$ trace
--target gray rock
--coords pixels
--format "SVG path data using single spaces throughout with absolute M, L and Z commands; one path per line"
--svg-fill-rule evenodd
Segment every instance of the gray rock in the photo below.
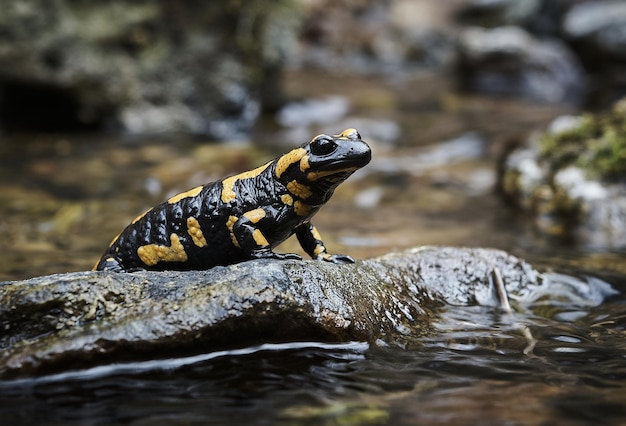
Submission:
M 311 261 L 252 261 L 206 271 L 125 273 L 85 272 L 62 274 L 0 284 L 0 377 L 30 376 L 106 363 L 155 358 L 246 346 L 263 342 L 298 341 L 382 341 L 389 344 L 401 344 L 408 339 L 432 333 L 432 324 L 442 304 L 501 306 L 504 302 L 496 290 L 497 270 L 511 300 L 521 300 L 546 288 L 547 281 L 526 262 L 498 250 L 423 247 L 347 265 L 337 265 Z
M 604 37 L 603 34 L 608 34 L 616 32 L 621 33 L 626 25 L 626 3 L 620 0 L 604 1 L 584 2 L 576 5 L 567 11 L 563 19 L 562 25 L 565 36 L 574 39 L 578 39 L 588 37 Z M 621 52 L 614 51 L 624 56 L 624 45 L 622 44 Z M 609 45 L 605 46 L 612 52 L 615 46 Z M 613 37 L 607 37 L 608 40 Z
M 556 103 L 579 103 L 584 96 L 585 84 L 583 71 L 577 59 L 563 43 L 556 39 L 546 40 L 538 39 L 519 27 L 500 27 L 493 29 L 486 29 L 474 27 L 463 32 L 460 37 L 458 57 L 457 76 L 463 88 L 474 91 L 490 94 L 520 97 L 541 102 Z
M 594 79 L 595 92 L 592 101 L 605 107 L 626 94 L 626 2 L 619 1 L 606 1 L 582 2 L 569 9 L 562 19 L 562 35 L 574 48 Z

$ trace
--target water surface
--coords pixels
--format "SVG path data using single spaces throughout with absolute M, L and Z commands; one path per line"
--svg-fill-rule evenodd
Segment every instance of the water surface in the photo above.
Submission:
M 504 144 L 546 124 L 566 108 L 456 94 L 442 79 L 427 77 L 391 81 L 366 77 L 334 78 L 296 73 L 287 80 L 287 92 L 302 97 L 340 94 L 350 100 L 351 112 L 338 123 L 310 127 L 303 133 L 337 132 L 357 121 L 371 127 L 374 120 L 386 119 L 398 124 L 402 136 L 391 142 L 359 128 L 374 150 L 373 163 L 342 185 L 314 220 L 331 250 L 362 258 L 423 244 L 486 246 L 505 249 L 541 267 L 584 277 L 603 277 L 619 292 L 600 304 L 558 304 L 555 298 L 528 306 L 515 306 L 512 315 L 485 306 L 443 307 L 432 336 L 408 338 L 404 347 L 388 347 L 384 342 L 332 344 L 317 342 L 290 342 L 199 355 L 195 357 L 106 366 L 31 380 L 0 382 L 0 414 L 3 424 L 364 424 L 619 424 L 626 422 L 626 275 L 623 251 L 590 250 L 563 239 L 541 236 L 524 217 L 506 207 L 493 191 L 495 161 Z M 133 217 L 177 192 L 256 166 L 305 140 L 292 140 L 293 133 L 270 122 L 261 122 L 254 136 L 256 145 L 233 141 L 226 145 L 167 136 L 136 140 L 104 135 L 5 135 L 0 146 L 0 237 L 5 248 L 0 259 L 0 280 L 13 280 L 54 273 L 90 269 L 109 242 Z M 478 154 L 438 157 L 469 136 L 478 136 Z M 288 241 L 281 249 L 300 252 L 296 242 Z
M 487 307 L 446 307 L 437 323 L 437 335 L 413 339 L 405 348 L 385 346 L 382 342 L 333 344 L 313 342 L 277 344 L 197 355 L 192 357 L 111 365 L 39 378 L 0 383 L 0 416 L 11 424 L 141 424 L 338 424 L 621 424 L 626 418 L 625 398 L 626 362 L 626 300 L 621 293 L 598 307 L 535 306 L 528 310 L 509 315 Z

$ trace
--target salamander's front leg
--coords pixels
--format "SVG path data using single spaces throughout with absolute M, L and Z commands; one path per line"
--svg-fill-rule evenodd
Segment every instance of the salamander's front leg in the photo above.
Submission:
M 127 268 L 123 266 L 121 262 L 113 255 L 108 256 L 104 257 L 96 264 L 92 270 L 98 270 L 122 273 L 120 272 L 133 272 L 145 270 L 144 268 L 138 267 Z
M 322 260 L 338 264 L 351 263 L 355 262 L 351 256 L 337 254 L 333 255 L 328 253 L 319 233 L 315 227 L 310 223 L 305 223 L 296 229 L 296 235 L 303 249 L 315 260 Z
M 293 253 L 276 253 L 272 251 L 269 243 L 261 230 L 257 227 L 257 223 L 266 218 L 266 212 L 261 207 L 244 213 L 241 217 L 231 216 L 227 223 L 233 244 L 245 252 L 252 258 L 267 258 L 283 260 L 284 259 L 293 259 L 302 260 L 300 255 Z
M 125 272 L 125 270 L 120 263 L 114 256 L 110 255 L 102 258 L 94 267 L 93 270 L 99 270 L 115 272 Z

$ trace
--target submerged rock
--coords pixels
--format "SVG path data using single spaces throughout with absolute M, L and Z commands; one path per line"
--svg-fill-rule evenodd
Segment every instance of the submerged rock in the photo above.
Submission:
M 442 304 L 505 306 L 508 299 L 522 299 L 546 287 L 546 280 L 526 262 L 499 250 L 424 247 L 346 265 L 337 265 L 313 261 L 251 261 L 206 271 L 117 273 L 85 272 L 54 275 L 0 284 L 0 377 L 29 376 L 113 362 L 163 357 L 246 346 L 263 342 L 299 341 L 382 341 L 388 344 L 397 344 L 432 332 L 432 323 Z
M 526 144 L 513 150 L 503 162 L 500 183 L 500 188 L 504 195 L 516 205 L 533 214 L 538 228 L 548 234 L 571 237 L 585 245 L 597 248 L 626 248 L 626 152 L 626 99 L 616 104 L 612 112 L 603 116 L 586 115 L 579 117 L 563 116 L 556 119 L 545 134 L 529 139 Z

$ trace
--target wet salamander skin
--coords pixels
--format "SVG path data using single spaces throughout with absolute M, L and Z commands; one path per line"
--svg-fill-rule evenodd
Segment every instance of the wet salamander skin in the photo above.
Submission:
M 302 247 L 312 258 L 337 263 L 350 263 L 354 260 L 347 255 L 329 255 L 316 228 L 311 224 L 310 219 L 332 195 L 335 188 L 355 171 L 370 162 L 371 151 L 355 129 L 348 129 L 336 136 L 322 135 L 260 167 L 219 181 L 200 186 L 175 196 L 138 217 L 114 239 L 94 269 L 123 272 L 141 269 L 156 270 L 195 270 L 230 264 L 254 258 L 301 259 L 297 254 L 282 254 L 273 252 L 274 248 L 295 233 Z

